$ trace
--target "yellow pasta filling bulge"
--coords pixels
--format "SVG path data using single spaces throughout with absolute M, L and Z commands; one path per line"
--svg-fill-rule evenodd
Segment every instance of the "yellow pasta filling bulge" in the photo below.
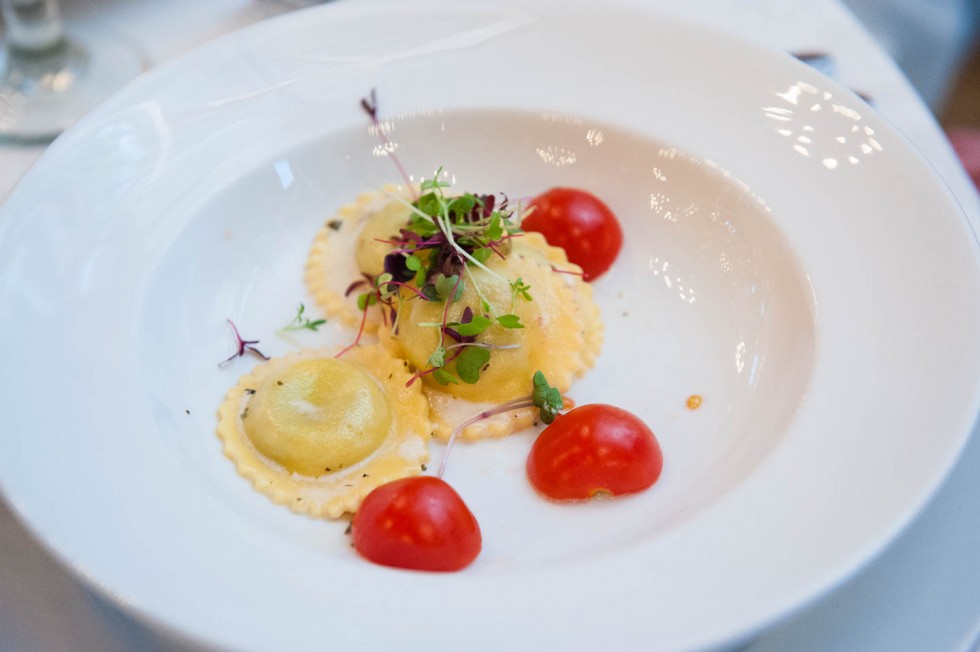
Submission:
M 428 457 L 426 443 L 432 434 L 445 442 L 455 427 L 484 410 L 527 397 L 531 377 L 539 370 L 561 393 L 594 364 L 602 343 L 602 322 L 589 285 L 582 280 L 580 268 L 569 262 L 562 249 L 549 246 L 540 234 L 512 230 L 492 244 L 464 240 L 475 230 L 491 231 L 485 222 L 476 225 L 465 217 L 453 226 L 460 231 L 439 249 L 438 237 L 450 227 L 440 223 L 438 232 L 399 233 L 404 228 L 420 228 L 409 219 L 413 211 L 395 197 L 369 192 L 345 207 L 319 231 L 308 258 L 305 279 L 313 297 L 327 316 L 370 333 L 377 329 L 381 345 L 353 347 L 337 359 L 333 350 L 303 350 L 258 366 L 231 390 L 219 411 L 218 433 L 239 472 L 274 501 L 315 517 L 336 517 L 355 510 L 370 490 L 388 481 L 421 472 Z M 528 427 L 537 419 L 534 407 L 493 414 L 458 433 L 464 439 L 499 437 Z M 386 289 L 383 280 L 351 293 L 352 281 L 385 278 L 385 258 L 397 245 L 425 266 L 414 279 L 401 278 Z M 446 256 L 446 245 L 473 251 L 482 245 L 494 251 L 481 265 L 441 257 L 437 267 L 430 256 Z M 363 321 L 356 296 L 371 291 L 383 305 L 368 310 L 369 318 Z M 449 332 L 468 320 L 467 314 L 485 318 L 470 337 Z M 445 280 L 458 273 L 462 296 L 446 298 Z M 490 350 L 489 356 L 470 355 L 472 346 Z M 442 284 L 437 301 L 429 290 Z M 483 359 L 479 374 L 472 368 Z
M 358 234 L 355 255 L 358 268 L 362 273 L 375 277 L 384 272 L 384 258 L 392 249 L 391 239 L 398 236 L 400 229 L 408 225 L 411 210 L 406 206 L 392 199 L 384 208 L 367 220 Z
M 536 370 L 541 370 L 549 380 L 563 391 L 570 385 L 573 375 L 580 370 L 576 355 L 568 356 L 567 352 L 581 349 L 581 323 L 571 292 L 550 268 L 518 254 L 516 249 L 506 260 L 495 256 L 487 261 L 487 266 L 495 275 L 471 266 L 463 277 L 467 281 L 461 299 L 449 304 L 446 321 L 460 321 L 466 306 L 480 306 L 484 299 L 500 313 L 517 315 L 525 328 L 506 328 L 495 324 L 478 336 L 478 344 L 492 347 L 492 357 L 475 384 L 461 383 L 441 386 L 430 373 L 422 377 L 428 387 L 474 402 L 502 403 L 527 394 L 529 380 Z M 440 343 L 439 330 L 426 324 L 441 323 L 446 306 L 444 302 L 427 301 L 405 298 L 395 341 L 402 356 L 418 369 L 427 369 L 429 356 Z M 520 277 L 531 287 L 532 301 L 513 298 L 509 280 Z M 440 342 L 448 348 L 456 342 L 444 335 Z
M 298 362 L 276 376 L 267 379 L 250 400 L 248 418 L 243 421 L 245 433 L 257 450 L 289 471 L 309 476 L 315 476 L 359 462 L 375 450 L 387 436 L 392 420 L 391 409 L 387 397 L 370 374 L 350 363 L 334 358 L 318 358 Z
M 304 280 L 313 301 L 328 319 L 335 319 L 351 327 L 358 327 L 363 317 L 357 305 L 357 296 L 360 292 L 351 293 L 349 289 L 352 283 L 363 280 L 365 274 L 374 277 L 383 272 L 384 256 L 392 250 L 392 245 L 384 241 L 397 237 L 401 228 L 407 226 L 411 210 L 394 197 L 410 202 L 411 194 L 409 188 L 387 185 L 383 190 L 363 193 L 354 202 L 344 205 L 324 223 L 316 235 L 307 258 Z M 365 324 L 365 331 L 372 334 L 383 320 L 379 311 L 371 310 Z
M 234 462 L 238 472 L 273 501 L 310 516 L 334 518 L 356 510 L 362 499 L 374 488 L 395 479 L 420 473 L 428 457 L 427 443 L 432 430 L 427 403 L 418 384 L 409 385 L 410 375 L 403 362 L 379 345 L 355 347 L 337 359 L 337 349 L 307 349 L 259 364 L 230 390 L 219 410 L 218 434 L 224 445 L 224 453 Z

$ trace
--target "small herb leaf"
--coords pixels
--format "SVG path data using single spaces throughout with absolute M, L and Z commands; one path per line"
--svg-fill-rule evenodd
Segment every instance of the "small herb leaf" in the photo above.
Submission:
M 441 205 L 439 196 L 432 191 L 421 196 L 418 201 L 419 210 L 428 215 L 436 215 L 440 214 Z
M 529 285 L 525 284 L 522 278 L 520 277 L 510 283 L 512 294 L 515 301 L 519 297 L 527 301 L 533 301 L 533 298 L 528 291 L 531 289 Z
M 486 238 L 491 242 L 498 240 L 503 236 L 504 231 L 499 213 L 495 213 L 491 219 L 489 226 L 486 233 Z
M 488 247 L 481 247 L 473 251 L 472 255 L 476 260 L 482 264 L 486 262 L 493 254 L 493 250 Z
M 476 198 L 471 194 L 465 194 L 456 197 L 451 200 L 448 205 L 448 210 L 450 215 L 459 216 L 464 216 L 469 214 L 476 204 Z
M 441 385 L 458 384 L 457 378 L 443 368 L 438 368 L 433 372 L 433 376 Z
M 512 329 L 517 329 L 524 328 L 524 326 L 520 321 L 520 317 L 515 314 L 505 314 L 497 317 L 497 322 L 505 328 Z
M 449 300 L 450 303 L 459 300 L 463 293 L 465 283 L 460 278 L 458 274 L 454 274 L 450 276 L 442 276 L 437 279 L 435 283 L 435 289 L 438 296 L 439 300 Z
M 431 190 L 439 188 L 447 187 L 451 184 L 437 180 L 442 171 L 442 166 L 436 172 L 433 178 L 429 180 L 424 180 L 420 185 L 421 190 Z
M 440 301 L 435 285 L 431 283 L 427 283 L 421 287 L 420 291 L 423 296 L 430 301 Z
M 430 356 L 427 363 L 432 367 L 442 367 L 445 363 L 446 350 L 443 346 L 439 346 Z
M 474 315 L 468 323 L 453 325 L 453 329 L 460 335 L 466 337 L 479 335 L 491 325 L 492 321 L 486 317 L 481 315 Z
M 376 304 L 376 295 L 372 292 L 366 292 L 368 293 L 363 293 L 358 296 L 357 301 L 358 310 L 364 312 L 367 307 Z
M 462 381 L 469 384 L 473 384 L 478 382 L 482 368 L 489 361 L 491 354 L 490 350 L 484 347 L 468 346 L 462 352 L 456 359 L 456 371 Z
M 304 304 L 300 303 L 297 309 L 297 313 L 292 321 L 281 329 L 280 332 L 293 331 L 307 329 L 316 332 L 320 326 L 326 323 L 325 319 L 312 320 L 304 316 L 305 308 Z
M 560 391 L 549 384 L 543 373 L 540 370 L 535 372 L 533 379 L 533 386 L 532 401 L 534 405 L 539 408 L 540 418 L 545 424 L 549 424 L 553 422 L 555 418 L 563 407 L 563 401 Z

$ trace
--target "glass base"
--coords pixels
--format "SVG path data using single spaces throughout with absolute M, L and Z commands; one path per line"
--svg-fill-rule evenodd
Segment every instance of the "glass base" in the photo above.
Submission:
M 73 36 L 41 52 L 12 49 L 0 51 L 0 138 L 19 141 L 44 141 L 51 140 L 117 90 L 141 73 L 145 68 L 142 58 L 128 46 L 103 34 L 97 37 Z

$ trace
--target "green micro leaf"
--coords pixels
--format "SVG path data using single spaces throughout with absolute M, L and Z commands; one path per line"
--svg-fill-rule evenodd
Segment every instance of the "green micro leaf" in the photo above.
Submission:
M 430 283 L 423 285 L 420 289 L 421 294 L 431 301 L 440 301 L 438 293 L 434 284 Z
M 390 284 L 393 279 L 393 275 L 390 273 L 383 273 L 375 278 L 375 286 L 377 287 L 383 298 L 387 299 L 393 295 L 397 290 L 397 286 Z
M 540 419 L 546 424 L 552 423 L 560 411 L 563 407 L 563 402 L 560 391 L 556 388 L 550 385 L 542 372 L 538 369 L 533 376 L 533 384 L 532 401 L 535 406 L 539 408 Z
M 444 301 L 448 299 L 452 302 L 459 300 L 463 293 L 465 283 L 457 273 L 450 276 L 440 276 L 435 283 L 435 289 L 438 296 L 439 300 Z
M 497 322 L 505 328 L 514 329 L 524 328 L 524 325 L 520 321 L 520 316 L 513 314 L 507 314 L 497 317 Z
M 445 363 L 446 350 L 443 346 L 439 346 L 430 356 L 427 363 L 432 367 L 442 367 Z
M 379 287 L 384 284 L 390 283 L 393 279 L 393 274 L 385 272 L 379 275 L 375 279 L 375 286 Z
M 489 247 L 483 247 L 475 249 L 472 253 L 472 255 L 479 263 L 485 263 L 492 256 L 493 252 Z
M 453 327 L 456 332 L 465 337 L 479 335 L 491 325 L 492 321 L 488 318 L 482 315 L 474 315 L 471 321 L 467 323 L 454 325 Z
M 367 307 L 376 304 L 376 295 L 372 292 L 368 292 L 359 295 L 357 299 L 357 305 L 359 311 L 364 311 Z
M 454 198 L 448 203 L 448 209 L 450 216 L 454 216 L 457 221 L 470 213 L 476 204 L 476 198 L 471 194 L 468 193 Z
M 449 187 L 449 183 L 442 181 L 438 181 L 443 172 L 443 168 L 441 165 L 435 172 L 433 178 L 428 180 L 423 180 L 420 185 L 420 189 L 423 191 L 437 189 L 445 187 Z
M 489 349 L 481 347 L 470 346 L 465 348 L 462 352 L 456 359 L 456 371 L 462 381 L 469 384 L 473 384 L 478 382 L 482 368 L 489 361 L 491 353 Z
M 405 258 L 405 263 L 408 270 L 415 272 L 415 276 L 414 280 L 417 286 L 421 287 L 424 284 L 427 273 L 425 266 L 421 258 L 413 254 Z
M 500 212 L 493 212 L 486 234 L 486 237 L 489 242 L 493 242 L 500 239 L 504 235 L 504 230 L 501 224 Z
M 440 214 L 442 199 L 435 193 L 430 192 L 421 196 L 417 202 L 419 210 L 430 216 L 436 216 Z
M 533 301 L 533 298 L 529 292 L 532 287 L 524 283 L 522 278 L 520 277 L 510 283 L 512 294 L 515 301 L 519 297 L 520 297 L 527 301 Z
M 439 228 L 433 222 L 413 213 L 411 220 L 411 230 L 424 238 L 432 236 L 439 232 Z
M 442 385 L 455 384 L 459 384 L 459 382 L 455 376 L 442 368 L 438 368 L 433 373 L 433 377 Z

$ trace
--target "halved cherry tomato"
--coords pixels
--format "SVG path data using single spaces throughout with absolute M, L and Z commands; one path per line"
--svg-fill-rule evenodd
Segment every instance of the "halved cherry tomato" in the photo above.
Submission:
M 368 560 L 383 565 L 417 570 L 436 571 L 457 571 L 469 565 L 478 555 L 482 547 L 482 537 L 477 521 L 456 491 L 440 478 L 428 476 L 418 476 L 396 480 L 375 488 L 365 499 L 353 518 L 352 532 L 354 548 Z
M 622 230 L 615 216 L 605 203 L 586 191 L 570 188 L 559 187 L 551 189 L 533 199 L 529 205 L 535 209 L 522 223 L 522 229 L 541 233 L 551 245 L 563 247 L 569 260 L 582 268 L 585 280 L 590 281 L 600 276 L 613 264 L 621 248 L 623 240 Z
M 642 491 L 654 484 L 659 477 L 663 466 L 662 452 L 653 433 L 640 419 L 628 411 L 606 404 L 586 404 L 557 417 L 539 436 L 533 445 L 527 463 L 527 473 L 532 485 L 546 497 L 561 501 L 580 501 L 603 495 L 614 496 Z

